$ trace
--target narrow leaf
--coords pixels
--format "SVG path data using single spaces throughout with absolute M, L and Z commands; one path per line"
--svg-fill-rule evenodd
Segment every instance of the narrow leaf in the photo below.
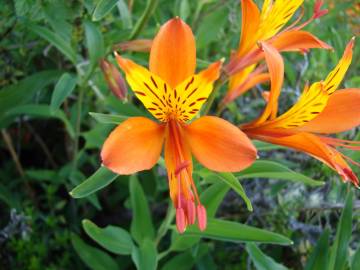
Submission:
M 306 176 L 296 172 L 279 163 L 271 161 L 262 160 L 258 160 L 253 163 L 253 165 L 246 169 L 240 172 L 235 174 L 239 179 L 258 178 L 269 178 L 276 179 L 287 180 L 295 182 L 300 182 L 306 185 L 313 186 L 320 186 L 324 185 L 324 182 L 314 180 Z
M 328 270 L 335 270 L 344 269 L 348 256 L 348 249 L 352 231 L 352 219 L 353 197 L 353 192 L 352 190 L 347 194 L 345 205 L 340 218 L 338 225 L 336 234 L 335 241 L 331 249 L 329 266 Z
M 330 247 L 329 240 L 329 230 L 325 230 L 318 241 L 316 246 L 310 255 L 308 260 L 306 264 L 305 270 L 327 269 L 328 264 L 329 260 L 329 245 Z
M 253 242 L 284 245 L 291 245 L 292 241 L 288 238 L 282 235 L 265 230 L 250 226 L 234 222 L 217 219 L 209 219 L 206 230 L 202 232 L 195 226 L 190 227 L 183 235 L 198 235 L 207 238 L 222 241 L 239 243 L 240 242 Z
M 60 106 L 71 93 L 74 89 L 76 85 L 77 78 L 67 73 L 64 73 L 60 78 L 56 85 L 51 98 L 51 103 L 50 105 L 52 110 L 58 109 Z
M 118 175 L 105 167 L 101 166 L 96 172 L 83 182 L 72 190 L 69 194 L 74 198 L 82 198 L 94 193 L 95 192 L 105 187 L 115 180 L 116 179 Z
M 104 54 L 104 44 L 103 37 L 97 26 L 93 23 L 89 21 L 85 21 L 84 23 L 86 38 L 86 43 L 89 55 L 90 61 L 91 66 L 94 66 L 98 64 L 100 59 Z
M 139 182 L 136 176 L 132 175 L 130 178 L 129 188 L 130 192 L 130 196 L 131 204 L 133 212 L 133 216 L 131 224 L 131 234 L 136 241 L 140 244 L 145 238 L 153 239 L 155 235 L 154 229 L 147 200 L 142 187 Z
M 45 27 L 40 26 L 32 24 L 29 24 L 29 29 L 37 34 L 46 40 L 54 46 L 61 52 L 74 64 L 76 64 L 76 53 L 66 40 L 64 40 L 61 36 Z
M 97 21 L 101 19 L 107 15 L 115 6 L 118 0 L 100 0 L 95 8 L 92 18 L 93 21 Z
M 132 254 L 132 258 L 138 270 L 153 270 L 157 269 L 157 253 L 156 246 L 154 242 L 147 238 L 141 243 L 141 244 L 139 249 L 134 249 Z
M 22 105 L 14 108 L 10 110 L 6 113 L 6 116 L 16 116 L 24 114 L 27 115 L 34 117 L 43 118 L 56 118 L 62 121 L 65 125 L 66 129 L 71 137 L 75 137 L 75 133 L 74 129 L 63 111 L 58 109 L 52 111 L 49 105 L 37 104 L 29 104 L 27 105 Z
M 120 115 L 105 114 L 99 113 L 89 112 L 89 113 L 94 119 L 100 123 L 107 124 L 115 124 L 117 125 L 129 118 L 128 116 Z
M 89 220 L 86 219 L 81 222 L 86 233 L 95 241 L 101 246 L 106 249 L 116 254 L 125 255 L 130 255 L 134 247 L 134 244 L 130 235 L 127 231 L 119 227 L 113 226 L 108 226 L 104 228 L 101 228 Z
M 119 269 L 119 268 L 115 261 L 106 253 L 96 248 L 86 244 L 82 239 L 77 236 L 78 235 L 73 234 L 71 237 L 71 241 L 74 248 L 77 253 L 82 260 L 90 269 L 95 270 L 115 270 Z
M 251 243 L 247 243 L 249 244 L 246 244 L 246 249 L 257 270 L 287 270 L 288 268 L 278 263 L 273 259 L 265 254 L 258 248 L 256 244 Z

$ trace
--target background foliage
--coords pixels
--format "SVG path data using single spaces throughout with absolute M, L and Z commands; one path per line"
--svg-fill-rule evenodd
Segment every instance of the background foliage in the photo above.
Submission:
M 191 25 L 197 38 L 198 67 L 202 68 L 210 62 L 230 55 L 230 50 L 237 47 L 240 30 L 240 8 L 237 0 L 179 0 L 175 1 L 155 0 L 89 0 L 77 1 L 16 0 L 3 2 L 0 12 L 0 125 L 2 136 L 0 143 L 0 269 L 147 269 L 360 269 L 359 228 L 359 196 L 357 191 L 351 192 L 352 187 L 342 183 L 338 176 L 320 163 L 304 155 L 262 143 L 257 143 L 261 159 L 251 167 L 237 174 L 214 174 L 200 167 L 195 169 L 195 176 L 210 218 L 207 230 L 203 233 L 191 227 L 184 236 L 179 236 L 172 225 L 173 212 L 168 198 L 168 189 L 162 160 L 154 169 L 129 177 L 115 175 L 103 168 L 99 169 L 99 149 L 110 130 L 128 116 L 145 115 L 143 108 L 129 93 L 128 102 L 119 101 L 110 92 L 99 67 L 99 58 L 106 58 L 113 62 L 111 54 L 115 45 L 134 38 L 152 38 L 163 22 L 177 15 Z M 348 40 L 359 33 L 360 14 L 357 0 L 329 1 L 325 2 L 330 12 L 307 29 L 336 48 L 334 52 L 315 50 L 305 56 L 298 54 L 284 54 L 286 67 L 285 90 L 281 98 L 283 109 L 291 105 L 298 96 L 306 82 L 320 80 L 336 64 Z M 257 88 L 236 101 L 223 113 L 223 117 L 238 123 L 256 117 L 261 107 L 261 89 Z M 347 75 L 345 87 L 360 87 L 360 46 L 356 45 L 352 67 Z M 139 63 L 147 65 L 148 54 L 123 52 Z M 310 17 L 313 1 L 305 1 L 305 11 Z M 341 136 L 352 139 L 360 138 L 355 130 Z M 353 153 L 352 158 L 359 160 L 359 153 Z M 87 181 L 74 190 L 72 189 L 89 177 Z

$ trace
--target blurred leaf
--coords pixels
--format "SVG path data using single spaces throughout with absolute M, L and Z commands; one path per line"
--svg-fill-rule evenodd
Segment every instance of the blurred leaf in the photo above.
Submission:
M 329 234 L 330 234 L 329 230 L 325 230 L 322 234 L 317 243 L 316 246 L 310 255 L 307 261 L 305 268 L 305 270 L 310 270 L 327 269 L 329 260 Z
M 74 248 L 82 260 L 90 269 L 95 270 L 117 270 L 118 266 L 114 260 L 106 253 L 96 248 L 86 244 L 83 240 L 73 233 L 71 236 L 71 241 Z
M 228 16 L 227 10 L 228 12 L 228 10 L 225 5 L 220 8 L 210 13 L 200 22 L 200 26 L 196 32 L 197 42 L 197 48 L 200 49 L 205 47 L 211 43 L 212 42 L 218 40 L 220 31 L 224 27 L 226 22 L 227 22 Z
M 125 255 L 130 255 L 133 249 L 134 244 L 129 233 L 125 230 L 119 227 L 112 226 L 108 226 L 104 228 L 101 228 L 89 220 L 85 219 L 82 222 L 83 227 L 87 234 L 102 247 L 116 254 Z
M 155 235 L 154 227 L 153 226 L 149 208 L 146 197 L 142 188 L 136 176 L 132 175 L 130 178 L 129 186 L 131 205 L 133 213 L 133 216 L 131 224 L 131 234 L 138 243 L 142 243 L 146 238 L 153 239 Z
M 98 21 L 108 14 L 115 6 L 118 0 L 100 0 L 97 4 L 95 8 L 94 12 L 92 16 L 92 20 L 94 21 Z
M 156 8 L 159 0 L 147 0 L 145 9 L 144 10 L 141 16 L 137 21 L 130 34 L 129 39 L 130 40 L 132 40 L 136 38 L 140 33 L 145 26 L 151 15 L 152 15 Z
M 57 175 L 57 173 L 53 170 L 27 170 L 26 169 L 25 174 L 31 179 L 42 181 L 58 182 Z
M 326 183 L 320 181 L 316 181 L 306 176 L 296 172 L 279 163 L 271 161 L 262 160 L 258 160 L 253 163 L 253 165 L 246 169 L 240 172 L 235 174 L 238 178 L 242 179 L 253 178 L 268 178 L 286 180 L 297 182 L 300 182 L 307 185 L 312 186 L 321 186 Z
M 3 186 L 0 182 L 0 200 L 7 204 L 10 208 L 20 209 L 20 204 L 17 197 L 18 197 L 16 193 L 15 195 L 13 191 L 12 193 L 4 184 Z
M 36 92 L 42 90 L 42 89 L 60 77 L 60 71 L 48 70 L 50 71 L 45 71 L 39 72 L 29 76 L 15 84 L 3 87 L 0 91 L 0 119 L 5 112 L 14 107 L 28 102 L 33 96 Z
M 213 219 L 209 218 L 206 230 L 202 232 L 195 226 L 190 227 L 183 235 L 197 235 L 205 238 L 217 240 L 222 241 L 239 243 L 240 242 L 253 242 L 284 245 L 291 245 L 292 241 L 288 238 L 282 235 L 265 230 L 250 226 L 239 223 L 218 219 Z
M 76 77 L 67 73 L 64 73 L 60 78 L 56 85 L 51 98 L 51 103 L 50 105 L 52 110 L 58 109 L 60 106 L 64 101 L 71 93 L 74 89 L 76 85 L 77 79 Z
M 86 141 L 85 147 L 83 148 L 88 149 L 100 149 L 104 143 L 104 142 L 112 129 L 114 128 L 113 125 L 107 124 L 96 124 L 93 129 L 86 131 L 81 134 Z
M 253 140 L 255 141 L 252 141 L 254 145 L 258 151 L 266 151 L 271 150 L 284 148 L 284 147 L 277 145 L 261 141 Z
M 70 190 L 70 195 L 74 198 L 82 198 L 87 196 L 105 187 L 111 183 L 116 179 L 118 175 L 115 173 L 106 168 L 107 167 L 101 166 L 96 172 L 83 182 L 79 185 L 75 187 L 71 192 Z
M 154 242 L 147 238 L 146 237 L 141 244 L 139 249 L 133 249 L 132 258 L 138 270 L 156 270 L 157 268 L 157 253 L 156 246 Z
M 351 270 L 356 270 L 360 269 L 360 245 L 357 250 L 353 256 L 351 266 Z
M 125 0 L 118 0 L 117 4 L 120 15 L 123 25 L 125 29 L 131 29 L 132 27 L 132 23 L 131 14 L 128 7 L 127 2 L 126 4 Z
M 329 265 L 328 270 L 337 270 L 344 269 L 346 263 L 349 256 L 348 251 L 349 242 L 351 237 L 352 229 L 352 219 L 353 197 L 353 192 L 354 191 L 350 190 L 347 195 L 345 205 L 340 218 L 338 225 L 334 244 L 331 248 Z
M 161 269 L 162 270 L 174 270 L 172 269 L 181 270 L 189 270 L 193 269 L 193 266 L 195 262 L 194 259 L 189 251 L 182 253 L 176 255 L 168 260 Z
M 207 217 L 212 218 L 214 217 L 219 206 L 223 200 L 227 192 L 229 191 L 230 187 L 223 182 L 219 181 L 209 186 L 205 191 L 201 193 L 200 200 L 206 208 L 207 212 Z M 173 251 L 180 251 L 185 250 L 198 243 L 201 238 L 200 236 L 179 234 L 177 231 L 173 231 L 172 236 L 170 249 Z
M 105 54 L 104 49 L 104 42 L 103 37 L 97 26 L 93 23 L 89 21 L 85 21 L 84 23 L 86 38 L 86 43 L 89 55 L 91 68 L 99 64 L 99 61 L 101 57 Z
M 247 243 L 249 244 L 246 244 L 246 249 L 257 270 L 287 270 L 288 268 L 278 263 L 270 257 L 265 254 L 258 248 L 256 244 L 251 243 Z
M 46 118 L 56 118 L 62 121 L 64 124 L 69 135 L 73 138 L 75 137 L 75 132 L 71 124 L 63 111 L 58 109 L 56 110 L 52 110 L 49 105 L 37 104 L 29 104 L 27 105 L 22 105 L 14 108 L 8 111 L 6 115 L 9 116 L 16 116 L 24 114 L 27 115 L 35 117 Z
M 61 36 L 45 27 L 36 25 L 31 23 L 27 23 L 28 28 L 46 40 L 54 46 L 61 52 L 74 64 L 76 64 L 76 60 L 77 58 L 76 53 L 67 41 L 64 40 Z
M 179 15 L 182 20 L 186 21 L 189 16 L 190 16 L 191 10 L 190 5 L 188 0 L 181 0 L 180 3 L 179 11 Z
M 246 204 L 247 208 L 249 211 L 253 211 L 253 207 L 252 207 L 250 199 L 246 195 L 245 191 L 240 183 L 234 175 L 230 173 L 215 173 L 210 171 L 206 169 L 204 169 L 199 172 L 198 172 L 203 178 L 208 179 L 210 178 L 222 181 L 228 185 L 230 187 L 238 194 L 242 197 Z
M 94 119 L 100 123 L 109 124 L 113 124 L 117 125 L 126 120 L 130 117 L 126 116 L 120 115 L 106 114 L 90 112 L 89 113 Z

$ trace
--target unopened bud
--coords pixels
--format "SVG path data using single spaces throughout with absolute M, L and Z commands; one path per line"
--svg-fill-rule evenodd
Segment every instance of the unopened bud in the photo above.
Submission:
M 151 48 L 152 44 L 152 40 L 148 39 L 137 39 L 139 40 L 134 40 L 122 42 L 115 45 L 114 46 L 114 50 L 126 51 L 143 52 L 149 52 Z
M 206 210 L 204 206 L 200 204 L 200 205 L 197 206 L 197 214 L 198 226 L 201 231 L 204 231 L 206 229 L 207 223 L 207 215 Z
M 185 230 L 187 225 L 186 223 L 186 219 L 185 214 L 183 208 L 177 208 L 176 211 L 176 223 L 177 229 L 179 233 L 184 233 Z
M 125 81 L 123 77 L 115 65 L 112 64 L 104 59 L 100 59 L 100 66 L 102 70 L 106 80 L 107 84 L 111 91 L 115 96 L 121 100 L 125 100 L 127 93 L 127 89 Z

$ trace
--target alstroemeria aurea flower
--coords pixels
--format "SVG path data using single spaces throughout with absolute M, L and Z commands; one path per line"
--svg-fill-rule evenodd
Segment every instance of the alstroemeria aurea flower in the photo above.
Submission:
M 192 154 L 203 165 L 212 170 L 222 172 L 232 172 L 241 170 L 249 166 L 256 158 L 256 150 L 249 139 L 237 127 L 222 119 L 215 117 L 205 116 L 188 123 L 199 111 L 202 105 L 207 99 L 213 88 L 213 82 L 218 79 L 222 62 L 218 61 L 212 64 L 206 69 L 194 75 L 196 64 L 196 53 L 195 40 L 191 30 L 180 18 L 174 18 L 163 25 L 154 40 L 150 54 L 150 70 L 118 55 L 116 57 L 119 65 L 126 75 L 126 79 L 137 97 L 147 109 L 160 123 L 141 117 L 130 118 L 118 126 L 109 136 L 105 142 L 101 154 L 103 165 L 119 174 L 132 174 L 136 172 L 152 168 L 157 162 L 161 153 L 163 145 L 171 198 L 176 209 L 176 222 L 178 231 L 182 233 L 189 224 L 194 224 L 197 218 L 199 230 L 204 230 L 206 226 L 206 211 L 199 198 L 196 187 L 192 177 Z
M 239 47 L 232 55 L 230 61 L 225 67 L 227 73 L 230 77 L 228 93 L 222 102 L 223 105 L 232 101 L 237 97 L 241 95 L 258 83 L 264 82 L 268 77 L 268 73 L 259 73 L 255 68 L 257 63 L 264 58 L 264 54 L 257 44 L 262 41 L 266 41 L 279 51 L 299 51 L 304 52 L 313 48 L 318 48 L 331 49 L 332 47 L 323 42 L 309 32 L 301 30 L 312 21 L 326 14 L 328 10 L 322 10 L 322 0 L 317 0 L 315 4 L 313 15 L 309 20 L 299 25 L 298 24 L 302 17 L 302 15 L 291 25 L 282 31 L 280 31 L 291 18 L 302 4 L 304 0 L 276 0 L 275 2 L 271 0 L 265 0 L 263 4 L 261 12 L 256 5 L 253 0 L 241 0 L 242 12 L 242 29 Z M 246 81 L 251 80 L 251 85 Z
M 310 87 L 306 87 L 296 104 L 280 116 L 276 116 L 278 108 L 278 99 L 282 85 L 283 79 L 283 61 L 279 53 L 270 44 L 262 43 L 262 47 L 265 53 L 265 57 L 268 64 L 271 81 L 271 88 L 266 107 L 260 117 L 251 123 L 240 126 L 246 134 L 252 138 L 292 148 L 306 153 L 320 160 L 338 173 L 344 181 L 351 181 L 355 186 L 359 187 L 359 180 L 350 167 L 347 161 L 360 167 L 360 163 L 356 162 L 336 149 L 336 147 L 342 147 L 354 150 L 360 150 L 360 141 L 353 141 L 343 140 L 326 136 L 326 134 L 336 133 L 352 129 L 360 124 L 360 89 L 344 89 L 336 91 L 342 80 L 352 60 L 352 50 L 354 43 L 354 39 L 352 39 L 347 46 L 342 58 L 337 65 L 329 74 L 324 81 L 313 83 Z

